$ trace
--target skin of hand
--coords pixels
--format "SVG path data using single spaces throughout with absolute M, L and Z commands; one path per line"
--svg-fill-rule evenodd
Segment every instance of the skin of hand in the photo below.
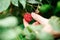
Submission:
M 59 37 L 60 36 L 60 32 L 57 32 L 53 30 L 51 25 L 49 23 L 49 19 L 47 19 L 33 12 L 32 11 L 31 16 L 32 16 L 34 20 L 35 20 L 37 21 L 32 24 L 32 25 L 36 26 L 37 25 L 41 25 L 39 24 L 43 25 L 43 29 L 42 30 L 49 33 L 53 34 L 54 37 Z M 26 22 L 24 18 L 23 21 L 24 25 L 26 28 L 29 24 L 27 21 Z

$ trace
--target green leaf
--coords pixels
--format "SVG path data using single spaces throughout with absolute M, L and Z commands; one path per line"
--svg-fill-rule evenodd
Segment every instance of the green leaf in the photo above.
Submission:
M 10 3 L 10 0 L 0 0 L 0 12 L 1 12 L 5 10 L 9 7 Z
M 24 27 L 24 31 L 25 35 L 29 37 L 32 32 L 34 33 L 39 32 L 40 32 L 43 27 L 41 25 L 35 26 L 31 25 L 29 26 L 25 28 Z
M 43 25 L 35 25 L 37 26 L 30 25 L 29 28 L 34 31 L 37 32 L 35 31 L 40 32 L 43 27 L 41 26 Z
M 11 0 L 12 4 L 16 6 L 18 6 L 18 0 Z
M 21 29 L 24 29 L 24 24 L 22 24 L 20 25 Z
M 56 31 L 60 32 L 60 17 L 52 16 L 49 21 L 49 22 L 52 26 L 52 28 Z
M 58 7 L 60 11 L 60 1 L 58 1 L 57 4 L 57 9 Z
M 22 31 L 20 27 L 18 25 L 17 27 L 11 28 L 5 28 L 0 31 L 4 31 L 0 34 L 2 40 L 11 40 L 16 38 Z M 3 39 L 3 37 L 4 37 L 4 38 Z
M 29 0 L 26 2 L 33 4 L 38 4 L 39 2 L 35 0 Z
M 51 5 L 47 4 L 43 4 L 45 5 L 40 6 L 39 11 L 42 13 L 48 13 L 46 12 L 50 11 L 51 7 L 52 9 Z
M 25 28 L 24 31 L 24 33 L 27 39 L 32 40 L 36 40 L 36 36 L 35 32 L 31 32 L 29 31 L 33 29 L 31 29 Z
M 26 36 L 30 36 L 30 33 L 28 29 L 26 28 L 24 29 L 24 33 Z
M 22 5 L 24 9 L 26 6 L 26 0 L 19 0 L 19 1 Z
M 54 10 L 54 15 L 58 16 L 59 18 L 60 16 L 60 1 L 58 1 L 55 9 Z
M 21 35 L 20 33 L 17 39 L 20 40 L 26 40 L 25 36 L 22 32 Z
M 16 30 L 10 29 L 6 31 L 1 35 L 1 39 L 5 40 L 9 40 L 10 38 L 10 40 L 14 38 L 16 38 L 17 35 L 15 31 Z
M 37 0 L 35 1 L 41 2 L 43 0 Z
M 38 36 L 39 38 L 39 40 L 54 40 L 53 35 L 50 34 L 44 31 L 41 31 Z
M 30 35 L 29 40 L 36 40 L 36 35 L 33 31 Z
M 8 17 L 5 18 L 1 19 L 0 20 L 0 27 L 5 28 L 9 28 L 16 27 L 18 24 L 18 19 L 16 17 L 12 16 Z

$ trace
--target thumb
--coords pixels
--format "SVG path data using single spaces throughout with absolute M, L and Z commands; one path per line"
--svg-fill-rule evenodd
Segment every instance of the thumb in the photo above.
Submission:
M 29 24 L 24 18 L 23 21 L 25 27 L 29 26 Z
M 34 20 L 38 21 L 40 24 L 44 25 L 48 24 L 48 19 L 44 18 L 41 16 L 37 14 L 32 12 L 31 15 L 32 16 Z

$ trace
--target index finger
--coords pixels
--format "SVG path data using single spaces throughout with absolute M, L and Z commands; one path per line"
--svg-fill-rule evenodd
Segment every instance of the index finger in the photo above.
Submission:
M 32 12 L 31 15 L 33 18 L 34 19 L 43 25 L 49 24 L 48 23 L 48 19 L 45 18 L 39 15 Z

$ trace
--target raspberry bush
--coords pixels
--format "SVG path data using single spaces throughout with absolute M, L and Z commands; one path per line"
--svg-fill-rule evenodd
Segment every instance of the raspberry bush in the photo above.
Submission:
M 42 28 L 43 25 L 37 25 L 36 27 L 32 25 L 29 25 L 29 26 L 25 28 L 24 24 L 23 23 L 23 17 L 28 23 L 32 22 L 32 23 L 36 21 L 32 18 L 31 13 L 34 12 L 39 15 L 43 16 L 45 18 L 49 19 L 49 23 L 50 23 L 53 29 L 54 30 L 58 32 L 60 32 L 60 0 L 0 0 L 0 40 L 60 40 L 60 37 L 56 38 L 54 36 L 49 33 L 42 31 L 43 26 Z

